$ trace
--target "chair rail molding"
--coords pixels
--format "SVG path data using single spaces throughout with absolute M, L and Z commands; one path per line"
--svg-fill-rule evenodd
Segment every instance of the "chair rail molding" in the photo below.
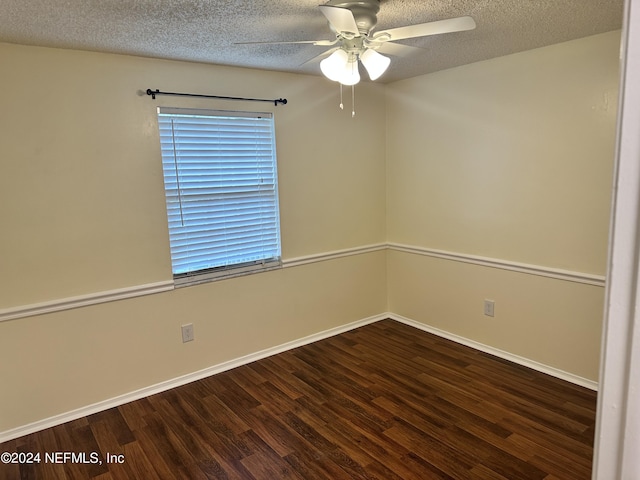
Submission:
M 605 276 L 565 270 L 549 267 L 522 263 L 506 260 L 428 248 L 391 242 L 392 243 L 380 243 L 283 259 L 281 268 L 291 268 L 358 255 L 382 251 L 395 251 L 505 270 L 601 287 L 605 287 Z M 158 282 L 93 293 L 32 304 L 0 309 L 0 322 L 61 311 L 142 296 L 170 291 L 176 287 L 173 280 L 166 280 Z

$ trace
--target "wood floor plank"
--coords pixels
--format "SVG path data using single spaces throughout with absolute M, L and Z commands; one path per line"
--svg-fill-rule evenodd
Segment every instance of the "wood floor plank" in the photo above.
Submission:
M 254 427 L 251 429 L 257 434 L 275 451 L 284 457 L 293 453 L 299 448 L 302 441 L 300 438 L 292 434 L 293 433 L 279 418 L 272 415 L 263 407 L 257 407 L 248 412 L 246 418 Z
M 384 480 L 585 480 L 591 476 L 596 400 L 595 392 L 396 322 L 383 320 L 158 394 L 1 444 L 0 452 L 98 452 L 103 459 L 106 454 L 123 455 L 125 463 L 81 463 L 0 464 L 0 480 L 75 480 L 172 479 L 277 480 L 373 479 Z
M 249 447 L 253 453 L 240 461 L 255 478 L 267 480 L 278 479 L 304 480 L 279 454 L 274 451 L 256 434 L 250 430 L 241 435 L 243 440 Z
M 512 445 L 516 445 L 528 451 L 530 455 L 529 461 L 533 464 L 538 465 L 543 469 L 548 472 L 557 474 L 559 471 L 565 478 L 572 479 L 590 478 L 591 461 L 585 458 L 576 455 L 562 448 L 550 448 L 535 442 L 519 434 L 515 433 L 509 437 L 508 442 Z
M 406 423 L 402 422 L 384 432 L 385 436 L 395 441 L 407 449 L 410 453 L 419 458 L 433 467 L 436 472 L 445 474 L 453 478 L 465 478 L 468 472 L 476 462 L 475 459 L 469 458 L 466 451 L 464 456 L 458 455 L 448 447 L 440 443 L 438 440 Z
M 145 452 L 138 443 L 134 441 L 123 446 L 123 452 L 127 471 L 132 476 L 129 478 L 156 478 L 154 469 Z M 119 468 L 119 466 L 111 466 L 109 470 L 113 471 Z
M 122 405 L 118 408 L 127 426 L 132 432 L 140 428 L 143 428 L 147 426 L 143 418 L 148 414 L 153 413 L 154 411 L 147 398 L 142 398 L 144 399 Z

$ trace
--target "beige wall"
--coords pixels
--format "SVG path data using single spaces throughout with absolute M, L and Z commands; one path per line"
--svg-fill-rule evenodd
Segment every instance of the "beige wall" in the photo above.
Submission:
M 383 85 L 359 86 L 357 120 L 339 109 L 338 87 L 322 78 L 83 52 L 0 44 L 2 75 L 0 128 L 3 150 L 0 160 L 0 225 L 0 311 L 36 303 L 171 280 L 171 272 L 162 173 L 155 111 L 157 105 L 275 111 L 280 195 L 283 257 L 287 259 L 385 242 L 385 151 Z M 68 411 L 386 311 L 385 255 L 383 251 L 300 266 L 142 297 L 51 314 L 0 322 L 0 432 Z M 286 105 L 160 97 L 156 101 L 138 92 L 148 89 L 233 96 L 289 99 Z M 180 324 L 194 322 L 196 342 L 181 343 Z M 366 144 L 353 140 L 367 136 Z
M 169 280 L 171 276 L 162 176 L 155 115 L 156 105 L 274 111 L 276 120 L 283 255 L 287 259 L 388 242 L 600 275 L 604 275 L 616 102 L 618 33 L 611 33 L 386 85 L 359 85 L 356 120 L 338 109 L 338 89 L 323 78 L 112 55 L 0 44 L 3 73 L 0 125 L 3 148 L 1 165 L 0 310 Z M 588 379 L 597 379 L 603 288 L 394 251 L 375 251 L 126 300 L 0 322 L 0 433 L 310 335 L 388 311 Z M 287 106 L 159 97 L 156 102 L 141 93 L 145 88 L 290 100 Z M 179 325 L 192 321 L 197 341 L 182 345 Z M 496 318 L 489 320 L 481 315 L 483 298 L 496 300 Z
M 385 251 L 372 253 L 258 274 L 126 300 L 0 323 L 0 378 L 3 386 L 0 401 L 0 432 L 99 402 L 168 380 L 375 315 L 385 311 Z M 181 343 L 180 324 L 194 322 L 196 341 L 185 344 Z
M 289 258 L 384 241 L 384 103 L 379 101 L 385 91 L 381 85 L 364 85 L 357 90 L 359 102 L 357 121 L 339 109 L 338 87 L 322 78 L 83 52 L 36 48 L 3 44 L 0 49 L 3 66 L 3 84 L 0 101 L 4 111 L 0 119 L 3 149 L 0 194 L 3 200 L 0 251 L 12 253 L 1 257 L 0 309 L 49 300 L 171 279 L 171 272 L 156 115 L 157 105 L 275 111 L 281 211 L 283 258 Z M 288 98 L 288 105 L 160 97 L 155 101 L 141 92 L 149 88 L 171 91 L 262 98 Z M 352 140 L 366 136 L 370 140 L 364 144 Z
M 389 309 L 394 313 L 487 347 L 489 351 L 498 350 L 524 359 L 526 364 L 536 363 L 576 377 L 597 382 L 601 336 L 603 304 L 603 287 L 550 279 L 534 275 L 407 253 L 392 251 L 388 255 Z M 495 300 L 495 316 L 491 318 L 483 315 L 483 299 Z
M 486 61 L 392 84 L 387 91 L 387 233 L 389 242 L 499 260 L 596 275 L 605 275 L 617 102 L 619 31 Z M 454 334 L 597 381 L 603 294 L 602 288 L 482 267 L 426 258 L 407 253 L 393 252 L 389 256 L 389 310 Z M 482 316 L 484 298 L 496 301 L 495 319 Z

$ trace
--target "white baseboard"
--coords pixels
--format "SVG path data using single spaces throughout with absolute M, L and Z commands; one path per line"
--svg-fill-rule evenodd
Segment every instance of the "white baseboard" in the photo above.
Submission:
M 461 344 L 492 355 L 552 376 L 577 385 L 596 391 L 598 390 L 598 383 L 593 381 L 535 361 L 477 342 L 416 321 L 393 313 L 388 313 L 386 317 L 421 330 Z
M 597 390 L 598 386 L 596 382 L 545 365 L 459 336 L 390 312 L 386 312 L 311 335 L 234 359 L 188 374 L 165 381 L 115 397 L 12 429 L 0 432 L 0 443 L 4 442 L 48 428 L 54 427 L 58 425 L 165 391 L 286 351 L 337 335 L 387 318 L 416 328 L 507 360 L 533 369 L 592 390 Z
M 314 334 L 270 348 L 253 353 L 188 374 L 165 381 L 128 393 L 57 415 L 6 431 L 0 432 L 0 443 L 4 442 L 90 415 L 193 382 L 267 357 L 321 340 L 388 318 L 388 314 L 381 314 L 350 323 Z

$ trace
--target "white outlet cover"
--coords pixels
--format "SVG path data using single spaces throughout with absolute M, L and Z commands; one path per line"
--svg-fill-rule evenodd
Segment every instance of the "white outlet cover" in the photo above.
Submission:
M 494 312 L 495 302 L 492 300 L 485 300 L 484 303 L 484 315 L 492 317 L 494 317 Z
M 181 329 L 182 331 L 182 339 L 183 343 L 189 342 L 194 340 L 194 329 L 193 324 L 185 324 L 187 325 L 182 325 Z

